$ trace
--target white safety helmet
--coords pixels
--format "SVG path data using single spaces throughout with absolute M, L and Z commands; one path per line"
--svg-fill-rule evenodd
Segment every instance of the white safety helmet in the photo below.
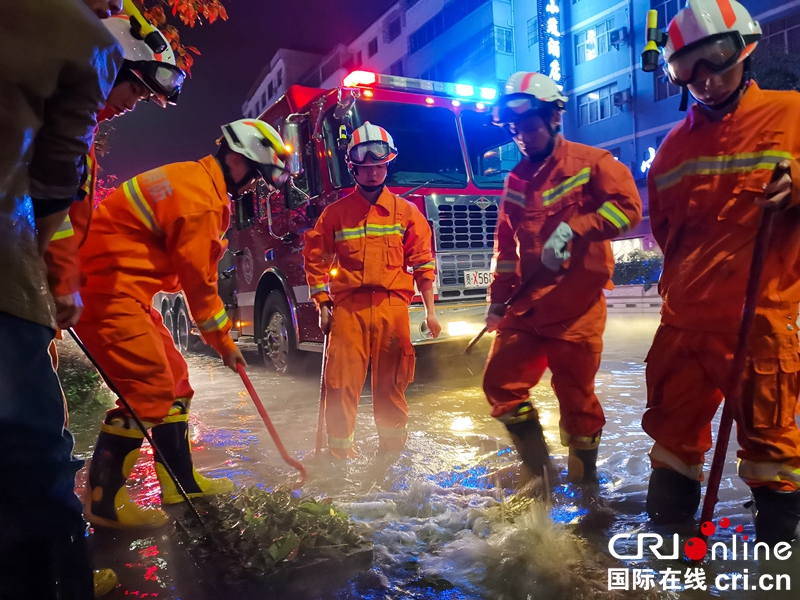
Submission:
M 367 121 L 353 132 L 348 143 L 346 159 L 349 164 L 358 166 L 388 164 L 397 158 L 398 154 L 391 135 L 382 127 L 374 125 Z
M 674 17 L 668 28 L 668 39 L 663 50 L 666 73 L 674 85 L 685 86 L 695 81 L 701 64 L 713 73 L 722 73 L 747 58 L 753 51 L 762 35 L 761 27 L 737 0 L 688 0 L 687 6 Z
M 140 24 L 125 14 L 119 14 L 103 21 L 104 24 L 121 45 L 125 59 L 120 73 L 124 78 L 129 72 L 152 92 L 151 99 L 164 108 L 169 104 L 175 104 L 185 78 L 185 73 L 177 66 L 174 53 L 164 35 L 159 30 L 151 30 L 143 40 Z
M 222 126 L 224 139 L 230 149 L 250 160 L 253 168 L 259 172 L 266 182 L 278 188 L 282 187 L 287 181 L 290 176 L 284 161 L 288 158 L 289 153 L 279 133 L 271 126 L 265 122 L 257 119 L 242 119 Z
M 545 109 L 552 110 L 553 105 L 559 110 L 563 110 L 568 98 L 562 94 L 558 85 L 553 79 L 541 73 L 533 72 L 517 72 L 510 77 L 506 83 L 504 93 L 499 99 L 494 109 L 493 122 L 498 125 L 502 125 L 523 120 Z

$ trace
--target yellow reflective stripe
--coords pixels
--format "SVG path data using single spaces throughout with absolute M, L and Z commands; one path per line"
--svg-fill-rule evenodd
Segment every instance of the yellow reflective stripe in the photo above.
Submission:
M 571 435 L 563 429 L 560 429 L 560 441 L 563 446 L 568 446 L 579 449 L 594 449 L 598 447 L 601 439 L 602 431 L 594 436 L 585 436 Z
M 123 191 L 129 203 L 138 217 L 151 231 L 156 232 L 159 230 L 152 210 L 146 201 L 141 191 L 135 178 L 127 181 L 123 184 Z
M 366 237 L 379 237 L 391 235 L 404 235 L 406 229 L 401 223 L 384 225 L 380 224 L 367 224 L 366 227 L 346 228 L 341 229 L 334 232 L 334 237 L 335 241 L 342 241 Z
M 212 331 L 222 329 L 229 321 L 229 320 L 224 307 L 210 319 L 198 325 L 199 329 L 202 331 Z
M 738 473 L 739 477 L 746 481 L 761 482 L 792 482 L 796 487 L 800 488 L 800 469 L 794 468 L 789 464 L 777 462 L 757 462 L 744 459 L 738 460 Z
M 336 448 L 349 448 L 352 446 L 354 438 L 354 434 L 352 434 L 347 438 L 338 438 L 331 436 L 328 437 L 328 443 L 329 447 Z
M 687 160 L 676 167 L 662 174 L 655 177 L 657 191 L 662 191 L 678 184 L 685 178 L 700 175 L 714 175 L 746 173 L 761 169 L 773 169 L 781 160 L 792 159 L 791 153 L 778 150 L 769 150 L 765 151 L 716 156 L 702 156 Z
M 309 288 L 310 295 L 313 295 L 322 292 L 326 292 L 330 291 L 328 285 L 323 283 L 323 284 L 314 285 Z
M 91 155 L 87 154 L 85 158 L 86 162 L 86 177 L 83 185 L 81 189 L 87 196 L 91 194 L 92 189 L 93 185 L 93 161 Z
M 631 227 L 631 223 L 627 216 L 614 204 L 608 201 L 607 201 L 598 209 L 597 213 L 613 224 L 615 226 L 622 232 L 626 232 Z
M 405 228 L 400 224 L 381 225 L 379 224 L 367 224 L 366 229 L 366 236 L 377 236 L 398 235 L 402 236 L 405 232 Z
M 525 193 L 521 192 L 508 188 L 504 193 L 504 200 L 521 207 L 525 208 L 527 203 Z
M 492 270 L 496 273 L 515 273 L 517 269 L 517 260 L 496 260 Z
M 55 241 L 66 238 L 74 236 L 74 232 L 69 215 L 67 215 L 57 231 L 54 234 L 51 239 L 51 241 Z
M 366 236 L 365 235 L 364 229 L 360 227 L 355 228 L 344 228 L 340 230 L 335 231 L 334 236 L 335 241 L 343 241 L 349 239 L 354 239 Z
M 432 260 L 427 262 L 413 266 L 411 268 L 415 271 L 430 269 L 434 269 L 435 267 L 435 260 Z
M 542 195 L 543 201 L 543 205 L 547 206 L 557 201 L 574 189 L 587 183 L 590 181 L 591 167 L 585 167 L 576 174 L 555 187 L 549 190 L 544 191 Z
M 688 465 L 674 454 L 659 444 L 655 443 L 651 449 L 649 455 L 652 461 L 656 461 L 662 464 L 692 480 L 702 481 L 703 477 L 703 464 Z

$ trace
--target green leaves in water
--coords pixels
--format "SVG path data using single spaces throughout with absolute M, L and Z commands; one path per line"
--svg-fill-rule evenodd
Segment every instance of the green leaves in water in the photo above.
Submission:
M 295 497 L 288 489 L 268 492 L 255 488 L 247 488 L 232 495 L 196 500 L 195 505 L 211 534 L 210 538 L 188 513 L 180 520 L 184 530 L 188 535 L 190 545 L 199 555 L 215 562 L 219 559 L 237 564 L 241 569 L 239 575 L 250 574 L 272 576 L 285 569 L 294 561 L 303 562 L 318 558 L 343 558 L 350 552 L 364 544 L 364 540 L 354 530 L 348 515 L 337 509 L 330 499 L 317 500 L 311 497 Z

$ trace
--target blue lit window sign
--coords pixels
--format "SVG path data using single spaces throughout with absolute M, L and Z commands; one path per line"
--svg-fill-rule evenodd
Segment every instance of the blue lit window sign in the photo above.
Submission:
M 539 13 L 544 13 L 540 21 L 542 25 L 540 52 L 541 70 L 562 87 L 563 84 L 561 34 L 560 27 L 560 0 L 539 0 Z

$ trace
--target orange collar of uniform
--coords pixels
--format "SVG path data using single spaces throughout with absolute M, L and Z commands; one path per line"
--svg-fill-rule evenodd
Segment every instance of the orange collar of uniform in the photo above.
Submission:
M 748 110 L 752 107 L 761 103 L 763 92 L 754 80 L 750 80 L 743 94 L 734 110 L 724 116 L 719 122 L 722 122 L 733 117 L 739 109 Z M 695 128 L 711 122 L 708 115 L 708 111 L 695 102 L 692 106 L 687 116 L 690 130 L 694 130 Z
M 552 153 L 541 163 L 535 164 L 524 158 L 512 172 L 516 176 L 524 180 L 528 180 L 550 168 L 553 165 L 560 164 L 567 154 L 567 142 L 560 133 L 556 138 Z
M 375 204 L 376 206 L 380 206 L 388 212 L 392 212 L 393 208 L 393 194 L 389 191 L 387 187 L 384 187 Z M 360 200 L 371 205 L 371 204 L 361 193 L 360 189 L 357 185 L 353 194 Z
M 218 195 L 222 200 L 227 201 L 228 199 L 228 193 L 227 188 L 222 171 L 217 161 L 213 155 L 208 155 L 197 162 L 208 172 L 211 177 Z

